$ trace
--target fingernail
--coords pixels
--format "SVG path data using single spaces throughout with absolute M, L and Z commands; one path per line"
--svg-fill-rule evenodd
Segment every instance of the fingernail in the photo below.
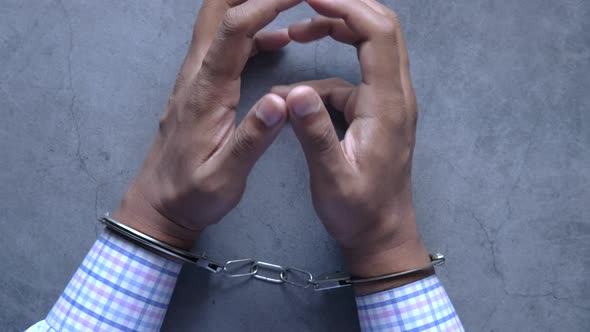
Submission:
M 256 117 L 266 124 L 268 127 L 272 127 L 278 123 L 282 119 L 283 115 L 276 107 L 274 103 L 266 98 L 261 100 L 257 106 L 255 113 Z
M 309 94 L 301 96 L 292 102 L 291 110 L 295 115 L 299 117 L 303 117 L 310 114 L 318 112 L 321 108 L 321 100 L 313 94 Z
M 282 97 L 285 98 L 289 91 L 290 91 L 289 86 L 285 85 L 280 85 L 278 86 L 273 86 L 270 90 L 271 93 L 277 94 Z
M 308 24 L 312 22 L 312 18 L 307 18 L 305 19 L 304 19 L 300 21 L 295 23 L 294 25 L 301 25 Z

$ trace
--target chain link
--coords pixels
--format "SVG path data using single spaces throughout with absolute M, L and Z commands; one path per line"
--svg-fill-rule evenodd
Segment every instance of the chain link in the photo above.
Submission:
M 307 288 L 311 286 L 315 286 L 313 276 L 310 272 L 303 270 L 291 267 L 285 267 L 284 272 L 281 272 L 280 277 L 283 281 L 294 286 L 303 288 Z M 289 279 L 289 275 L 297 275 L 301 276 L 305 276 L 307 278 L 302 279 L 298 281 L 296 276 L 294 279 Z M 296 271 L 298 273 L 292 273 Z
M 231 260 L 226 262 L 223 267 L 223 271 L 228 277 L 232 278 L 241 277 L 252 276 L 258 272 L 258 270 L 255 266 L 256 261 L 252 259 L 239 259 L 235 260 Z M 241 266 L 243 268 L 248 266 L 247 273 L 237 273 Z M 237 270 L 232 271 L 229 267 L 234 265 L 238 265 Z
M 439 253 L 430 255 L 431 262 L 423 266 L 411 270 L 363 279 L 356 279 L 344 274 L 339 273 L 329 275 L 327 274 L 321 275 L 316 278 L 308 271 L 302 269 L 265 262 L 252 259 L 243 259 L 229 260 L 224 264 L 220 264 L 210 260 L 205 255 L 195 256 L 199 259 L 194 263 L 199 266 L 204 267 L 213 272 L 218 272 L 222 271 L 229 278 L 249 277 L 266 282 L 276 284 L 281 284 L 285 283 L 302 288 L 306 288 L 313 287 L 317 291 L 350 286 L 354 284 L 393 278 L 405 275 L 433 266 L 438 266 L 445 263 L 445 256 Z M 276 277 L 267 274 L 275 272 Z M 265 270 L 265 274 L 261 273 Z
M 315 285 L 313 276 L 310 272 L 300 269 L 292 267 L 269 263 L 252 259 L 238 259 L 226 261 L 221 270 L 228 278 L 253 277 L 252 278 L 270 283 L 279 284 L 287 283 L 298 287 L 305 288 Z M 268 276 L 269 272 L 274 272 L 276 277 Z M 199 261 L 207 258 L 201 255 Z M 205 263 L 195 263 L 199 266 L 203 266 Z M 265 274 L 261 273 L 265 270 Z

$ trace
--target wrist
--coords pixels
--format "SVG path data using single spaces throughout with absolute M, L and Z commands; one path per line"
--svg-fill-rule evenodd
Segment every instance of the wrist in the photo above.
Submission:
M 163 242 L 175 247 L 185 250 L 190 250 L 194 242 L 198 237 L 200 232 L 188 229 L 178 224 L 164 216 L 146 201 L 145 197 L 132 185 L 126 193 L 118 210 L 113 213 L 113 218 L 123 224 Z
M 397 272 L 401 272 L 417 268 L 426 265 L 431 261 L 426 248 L 422 245 L 413 244 L 412 246 L 396 248 L 394 252 L 384 252 L 374 256 L 368 257 L 361 261 L 357 260 L 347 264 L 349 270 L 352 276 L 356 278 L 368 278 Z M 370 294 L 403 286 L 428 277 L 434 274 L 434 268 L 431 267 L 406 275 L 394 278 L 371 282 L 354 284 L 354 291 L 357 296 Z
M 431 261 L 427 250 L 415 229 L 406 233 L 404 237 L 392 238 L 389 242 L 375 246 L 368 245 L 360 249 L 341 248 L 349 272 L 353 278 L 367 278 L 414 269 L 427 264 Z M 365 295 L 403 286 L 425 278 L 434 274 L 434 268 L 429 268 L 410 274 L 395 278 L 372 282 L 355 284 L 354 289 L 356 295 Z

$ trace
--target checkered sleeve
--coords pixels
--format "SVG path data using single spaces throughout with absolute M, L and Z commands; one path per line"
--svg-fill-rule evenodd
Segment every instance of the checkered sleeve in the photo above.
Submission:
M 358 315 L 362 331 L 464 331 L 460 320 L 442 285 L 436 275 L 429 277 L 401 287 L 369 295 L 356 297 Z
M 171 261 L 142 248 L 106 230 L 97 240 L 66 288 L 44 321 L 35 324 L 27 331 L 158 331 L 162 323 L 181 268 L 180 264 Z

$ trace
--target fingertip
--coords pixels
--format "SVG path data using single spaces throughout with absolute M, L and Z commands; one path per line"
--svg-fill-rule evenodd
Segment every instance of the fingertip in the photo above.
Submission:
M 258 32 L 255 36 L 255 40 L 258 51 L 270 51 L 277 50 L 283 48 L 289 44 L 291 40 L 289 33 L 287 28 L 276 30 L 265 30 Z
M 332 0 L 306 0 L 309 6 L 313 8 L 317 13 L 324 15 L 331 16 L 333 15 L 326 15 L 328 14 L 332 14 L 331 10 L 330 10 L 332 6 L 339 6 Z
M 316 113 L 321 110 L 323 104 L 321 99 L 315 90 L 308 86 L 302 85 L 294 88 L 289 92 L 286 99 L 287 107 L 290 113 L 297 117 L 301 118 L 310 114 Z
M 280 48 L 284 47 L 287 45 L 291 42 L 291 39 L 289 33 L 288 28 L 281 28 L 283 29 L 276 30 L 277 45 L 279 49 Z
M 290 86 L 286 85 L 279 85 L 271 88 L 271 93 L 279 96 L 282 98 L 286 98 L 290 90 Z
M 298 99 L 305 98 L 311 98 L 316 95 L 317 95 L 317 93 L 311 86 L 305 85 L 299 85 L 290 90 L 290 91 L 287 96 L 286 100 L 288 105 L 290 100 L 291 101 L 298 100 Z
M 276 29 L 277 34 L 279 34 L 283 36 L 288 36 L 288 28 L 282 28 L 277 30 Z
M 287 109 L 287 107 L 285 99 L 279 95 L 274 93 L 269 93 L 265 95 L 265 98 L 267 98 L 272 101 L 276 108 L 282 112 L 285 113 Z
M 310 17 L 299 22 L 289 25 L 288 30 L 288 34 L 290 39 L 296 42 L 304 43 L 310 41 L 305 38 L 305 37 L 304 33 L 306 29 L 312 21 Z
M 255 107 L 255 114 L 257 118 L 265 124 L 268 128 L 275 127 L 279 123 L 286 118 L 287 108 L 285 100 L 280 96 L 273 93 L 269 93 L 264 96 L 257 104 Z

